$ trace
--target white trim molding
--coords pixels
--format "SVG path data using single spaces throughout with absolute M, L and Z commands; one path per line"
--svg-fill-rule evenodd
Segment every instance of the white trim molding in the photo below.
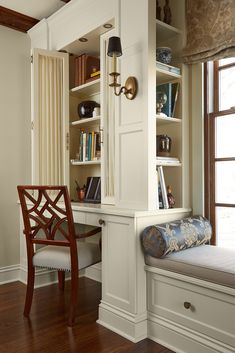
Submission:
M 2 267 L 0 269 L 0 285 L 11 282 L 18 281 L 20 277 L 20 265 L 18 264 L 14 265 L 13 265 Z

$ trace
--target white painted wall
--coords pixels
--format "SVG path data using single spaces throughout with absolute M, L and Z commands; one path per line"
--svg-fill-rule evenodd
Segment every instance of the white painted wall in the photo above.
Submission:
M 0 117 L 1 121 L 0 138 L 0 245 L 0 273 L 5 267 L 14 265 L 20 263 L 19 228 L 19 207 L 17 204 L 18 197 L 16 188 L 17 184 L 25 184 L 30 182 L 30 174 L 31 170 L 30 163 L 30 40 L 27 34 L 24 34 L 17 31 L 0 26 L 0 41 L 1 45 L 0 64 Z

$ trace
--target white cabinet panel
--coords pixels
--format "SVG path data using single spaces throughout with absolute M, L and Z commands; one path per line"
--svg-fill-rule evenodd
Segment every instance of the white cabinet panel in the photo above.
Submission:
M 102 228 L 102 261 L 103 265 L 102 270 L 102 300 L 120 308 L 127 310 L 130 312 L 135 312 L 135 299 L 134 301 L 135 291 L 134 289 L 136 281 L 134 273 L 135 263 L 135 247 L 133 233 L 134 232 L 132 219 L 122 217 L 108 216 L 106 215 L 102 218 L 105 222 Z

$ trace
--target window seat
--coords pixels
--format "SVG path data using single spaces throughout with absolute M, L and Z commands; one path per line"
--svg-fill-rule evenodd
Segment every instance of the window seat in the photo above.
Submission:
M 230 353 L 235 352 L 235 250 L 206 245 L 200 245 L 177 251 L 172 251 L 174 245 L 177 249 L 191 243 L 187 242 L 193 234 L 196 244 L 198 240 L 197 229 L 201 231 L 200 242 L 203 238 L 204 230 L 208 229 L 208 221 L 201 218 L 192 218 L 159 225 L 149 226 L 143 231 L 142 240 L 146 266 L 147 284 L 148 337 L 177 353 Z M 200 219 L 200 226 L 195 226 L 195 221 L 198 225 Z M 161 249 L 156 250 L 160 243 Z
M 235 250 L 216 247 L 217 246 L 203 245 L 200 246 L 184 250 L 167 255 L 162 259 L 157 258 L 147 255 L 145 257 L 145 261 L 147 265 L 175 272 L 218 284 L 221 285 L 230 287 L 235 289 Z

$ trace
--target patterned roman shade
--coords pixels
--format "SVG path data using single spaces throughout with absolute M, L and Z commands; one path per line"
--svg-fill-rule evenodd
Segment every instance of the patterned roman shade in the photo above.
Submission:
M 187 37 L 186 46 L 183 52 L 183 58 L 184 62 L 189 64 L 194 63 L 198 63 L 212 60 L 216 60 L 227 57 L 235 56 L 235 0 L 186 0 L 186 23 Z

